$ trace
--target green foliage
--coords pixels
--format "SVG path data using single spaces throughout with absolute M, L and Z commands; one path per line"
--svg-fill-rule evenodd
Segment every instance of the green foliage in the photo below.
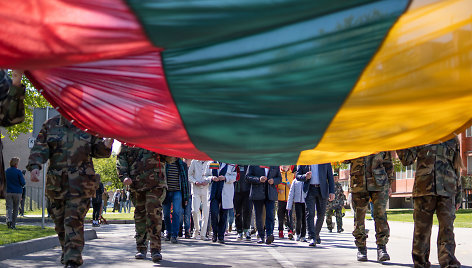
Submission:
M 347 169 L 349 165 L 350 164 L 347 164 L 341 161 L 337 161 L 339 162 L 333 162 L 332 165 L 334 172 L 335 172 L 339 174 L 339 170 L 342 169 Z
M 93 159 L 93 161 L 96 173 L 100 174 L 102 182 L 107 190 L 114 189 L 119 189 L 123 188 L 123 184 L 119 179 L 117 174 L 116 163 L 116 155 L 113 155 L 109 158 L 105 158 Z
M 472 189 L 472 176 L 463 176 L 461 177 L 462 181 L 462 189 Z
M 56 234 L 53 228 L 47 227 L 43 230 L 40 226 L 20 225 L 16 225 L 17 230 L 12 230 L 7 228 L 6 224 L 2 223 L 0 226 L 0 245 L 18 242 L 46 236 L 54 235 Z
M 20 134 L 24 134 L 31 133 L 33 128 L 33 112 L 34 108 L 44 108 L 48 106 L 51 107 L 51 106 L 43 96 L 37 91 L 29 80 L 24 75 L 21 82 L 26 86 L 25 103 L 25 122 L 6 128 L 7 132 L 9 138 L 14 141 Z M 9 72 L 11 76 L 11 71 L 9 71 Z
M 392 158 L 392 160 L 394 167 L 394 171 L 397 172 L 406 171 L 406 167 L 404 166 L 403 165 L 399 159 L 397 158 Z

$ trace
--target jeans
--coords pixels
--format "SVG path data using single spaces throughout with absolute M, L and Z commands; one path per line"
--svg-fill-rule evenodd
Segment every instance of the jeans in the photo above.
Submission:
M 233 223 L 235 218 L 234 209 L 232 208 L 230 209 L 228 209 L 227 216 L 227 226 L 225 226 L 225 230 L 226 230 L 228 226 L 232 226 Z
M 130 213 L 131 205 L 131 201 L 130 200 L 126 200 L 125 203 L 125 208 L 127 208 L 128 212 L 129 213 Z
M 249 199 L 249 191 L 245 192 L 235 192 L 233 201 L 235 214 L 235 220 L 236 228 L 238 233 L 242 233 L 243 231 L 247 231 L 250 227 L 251 218 L 252 212 L 252 203 Z
M 186 207 L 184 208 L 183 209 L 183 216 L 180 221 L 180 228 L 183 224 L 185 232 L 190 232 L 191 226 L 192 208 L 192 195 L 190 195 L 189 198 L 189 200 Z
M 264 199 L 266 200 L 253 200 L 255 212 L 256 220 L 256 224 L 258 232 L 259 235 L 261 239 L 264 239 L 266 233 L 267 237 L 273 235 L 274 224 L 275 218 L 274 212 L 275 206 L 275 201 Z M 265 222 L 266 232 L 264 233 L 263 217 L 262 213 L 265 205 L 266 214 L 265 217 Z
M 126 208 L 124 204 L 125 204 L 125 201 L 120 201 L 119 212 L 120 213 L 121 213 L 123 209 L 124 213 L 126 213 Z
M 222 199 L 219 200 L 216 198 L 210 201 L 211 219 L 211 223 L 213 231 L 213 237 L 215 237 L 216 236 L 218 240 L 224 240 L 224 235 L 226 227 L 227 219 L 227 215 L 228 209 L 223 209 L 222 204 Z
M 322 197 L 321 192 L 319 187 L 315 187 L 310 185 L 307 196 L 305 200 L 306 208 L 306 219 L 308 230 L 308 234 L 310 239 L 314 239 L 318 238 L 323 224 L 326 211 L 327 199 Z M 315 212 L 316 210 L 316 218 L 317 216 L 316 226 L 314 222 Z
M 6 216 L 6 220 L 7 222 L 11 222 L 14 227 L 15 225 L 18 214 L 19 207 L 22 194 L 20 193 L 7 193 L 6 196 L 6 211 L 7 209 Z
M 182 216 L 183 211 L 182 204 L 182 195 L 181 191 L 168 191 L 163 204 L 164 212 L 164 219 L 167 232 L 168 236 L 170 233 L 170 236 L 176 238 L 178 234 L 179 230 L 180 223 L 180 219 Z M 171 218 L 171 205 L 173 209 L 172 217 L 172 221 Z

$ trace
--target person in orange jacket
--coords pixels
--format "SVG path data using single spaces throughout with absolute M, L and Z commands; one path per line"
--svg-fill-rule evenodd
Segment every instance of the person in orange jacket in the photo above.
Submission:
M 277 189 L 278 187 L 278 205 L 277 214 L 279 226 L 278 225 L 279 234 L 279 238 L 284 238 L 284 221 L 289 228 L 288 233 L 289 240 L 293 240 L 293 222 L 291 212 L 286 209 L 289 191 L 295 175 L 291 166 L 280 166 L 280 170 L 282 177 L 282 183 L 278 184 Z

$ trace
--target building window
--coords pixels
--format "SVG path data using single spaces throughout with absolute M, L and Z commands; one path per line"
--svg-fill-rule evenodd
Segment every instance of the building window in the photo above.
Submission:
M 472 174 L 472 156 L 467 156 L 467 172 L 468 176 L 470 174 Z
M 466 129 L 466 137 L 472 137 L 472 127 L 470 127 Z

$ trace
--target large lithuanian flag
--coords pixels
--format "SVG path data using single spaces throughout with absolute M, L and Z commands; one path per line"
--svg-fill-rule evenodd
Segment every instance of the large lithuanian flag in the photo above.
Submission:
M 126 0 L 9 0 L 0 2 L 0 67 L 27 69 L 29 77 L 48 100 L 63 114 L 84 130 L 166 154 L 197 159 L 211 159 L 240 164 L 297 164 L 320 163 L 352 158 L 378 151 L 397 149 L 445 140 L 470 125 L 472 101 L 472 0 L 386 0 L 382 1 L 362 0 Z

